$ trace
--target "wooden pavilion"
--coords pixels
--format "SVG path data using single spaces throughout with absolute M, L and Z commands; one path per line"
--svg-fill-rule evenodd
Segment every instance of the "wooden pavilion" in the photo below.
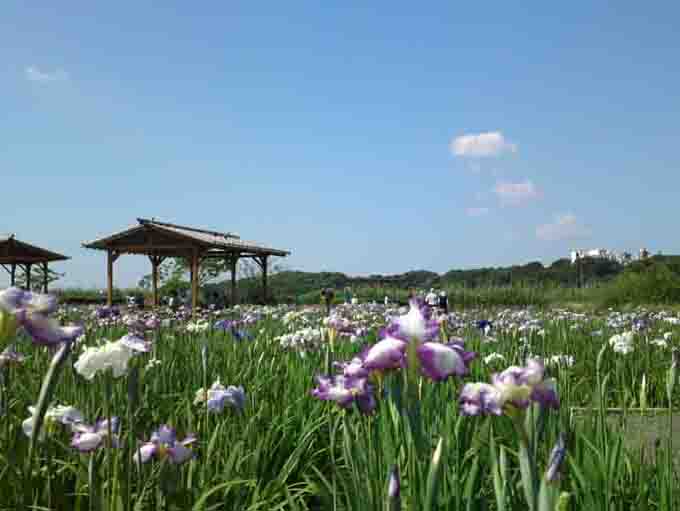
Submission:
M 192 299 L 192 308 L 195 312 L 198 305 L 199 285 L 199 271 L 201 261 L 210 258 L 221 258 L 227 261 L 231 276 L 231 303 L 237 303 L 236 275 L 238 260 L 248 258 L 254 260 L 262 270 L 263 297 L 267 298 L 267 279 L 268 259 L 272 256 L 286 257 L 289 251 L 270 248 L 260 244 L 242 240 L 238 234 L 212 231 L 146 219 L 137 218 L 138 224 L 117 233 L 83 244 L 85 248 L 104 250 L 107 252 L 107 303 L 112 306 L 113 298 L 113 265 L 121 254 L 147 255 L 152 265 L 152 289 L 154 306 L 159 305 L 158 286 L 158 268 L 167 257 L 177 257 L 186 258 L 190 264 Z
M 17 267 L 22 268 L 25 276 L 25 284 L 27 289 L 31 290 L 31 270 L 34 265 L 41 265 L 43 270 L 43 292 L 48 293 L 48 266 L 50 262 L 63 261 L 68 260 L 68 257 L 18 240 L 14 234 L 7 236 L 0 236 L 0 265 L 10 274 L 10 282 L 12 286 L 16 286 L 16 271 Z

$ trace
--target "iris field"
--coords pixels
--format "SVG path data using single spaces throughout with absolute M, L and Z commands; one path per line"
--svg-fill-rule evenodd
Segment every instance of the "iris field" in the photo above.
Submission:
M 642 450 L 629 446 L 619 428 L 607 426 L 608 407 L 635 415 L 637 409 L 654 409 L 666 432 L 678 432 L 672 412 L 680 409 L 677 350 L 680 345 L 680 316 L 671 312 L 637 310 L 629 313 L 582 314 L 556 309 L 469 309 L 438 316 L 415 303 L 404 309 L 374 304 L 340 305 L 327 317 L 322 307 L 238 307 L 225 311 L 204 310 L 195 318 L 184 310 L 137 311 L 59 306 L 47 297 L 7 289 L 0 293 L 0 391 L 0 509 L 69 510 L 450 510 L 680 510 L 680 461 L 666 434 Z M 572 407 L 591 408 L 581 421 L 572 420 Z

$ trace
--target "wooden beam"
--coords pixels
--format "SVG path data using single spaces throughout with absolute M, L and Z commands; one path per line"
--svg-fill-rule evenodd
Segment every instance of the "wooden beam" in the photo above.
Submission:
M 46 261 L 52 262 L 57 261 L 67 260 L 67 258 L 62 258 L 35 256 L 13 255 L 8 255 L 4 256 L 0 256 L 0 263 L 7 264 L 25 264 L 42 263 Z
M 26 290 L 31 291 L 31 283 L 32 285 L 31 278 L 31 273 L 32 265 L 33 264 L 29 263 L 25 265 L 25 280 Z
M 196 314 L 198 307 L 199 281 L 199 265 L 200 255 L 198 249 L 194 248 L 192 255 L 192 262 L 191 266 L 192 270 L 192 312 Z
M 10 279 L 11 285 L 13 288 L 16 284 L 16 264 L 13 263 L 11 266 Z
M 149 256 L 152 266 L 152 284 L 153 306 L 156 307 L 159 305 L 158 284 L 158 275 L 159 257 L 153 255 Z
M 268 257 L 264 255 L 261 259 L 262 276 L 263 292 L 263 298 L 265 306 L 268 302 L 268 286 L 267 277 L 268 279 L 267 270 L 267 261 Z
M 113 250 L 119 252 L 128 253 L 126 252 L 151 255 L 161 251 L 171 251 L 177 254 L 177 256 L 184 255 L 191 252 L 193 248 L 198 246 L 195 244 L 188 243 L 179 245 L 173 244 L 159 244 L 119 245 L 109 247 L 104 250 Z M 210 248 L 201 246 L 200 248 Z
M 234 256 L 229 259 L 230 269 L 231 282 L 230 299 L 232 307 L 238 303 L 238 299 L 236 282 L 237 266 L 238 260 L 238 256 Z
M 114 281 L 113 267 L 114 263 L 118 258 L 120 254 L 112 250 L 108 250 L 107 253 L 107 304 L 109 307 L 113 305 L 113 279 Z
M 49 281 L 48 276 L 49 278 L 48 272 L 49 268 L 48 267 L 48 263 L 44 261 L 43 266 L 43 291 L 46 295 L 48 292 Z

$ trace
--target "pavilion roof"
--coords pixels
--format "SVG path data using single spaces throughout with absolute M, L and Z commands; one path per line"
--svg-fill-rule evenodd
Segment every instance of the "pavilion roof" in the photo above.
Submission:
M 276 249 L 254 242 L 242 240 L 238 234 L 225 232 L 221 232 L 184 226 L 151 219 L 137 218 L 137 224 L 118 232 L 83 244 L 85 248 L 105 250 L 115 250 L 122 253 L 153 254 L 172 256 L 180 256 L 195 248 L 200 250 L 205 255 L 212 255 L 216 256 L 228 254 L 288 256 L 290 252 L 286 250 Z
M 8 235 L 0 235 L 0 264 L 33 264 L 68 260 L 69 257 L 21 241 L 16 238 L 14 234 Z

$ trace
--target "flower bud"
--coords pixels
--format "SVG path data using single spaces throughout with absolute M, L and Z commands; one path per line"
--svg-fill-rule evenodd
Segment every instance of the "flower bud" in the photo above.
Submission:
M 18 327 L 18 323 L 17 319 L 15 315 L 7 312 L 0 309 L 0 343 L 9 340 L 13 339 L 16 333 Z

